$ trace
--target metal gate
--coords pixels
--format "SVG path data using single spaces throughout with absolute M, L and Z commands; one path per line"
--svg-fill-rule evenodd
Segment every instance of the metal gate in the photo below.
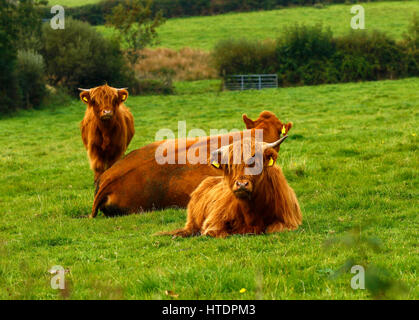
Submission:
M 243 90 L 256 89 L 258 90 L 268 88 L 278 88 L 278 79 L 276 74 L 253 74 L 251 75 L 233 75 L 227 76 L 224 80 L 224 88 L 228 90 Z

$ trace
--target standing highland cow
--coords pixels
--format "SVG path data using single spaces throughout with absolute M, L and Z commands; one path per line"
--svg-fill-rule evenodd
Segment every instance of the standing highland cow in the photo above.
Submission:
M 122 157 L 126 150 L 134 134 L 134 124 L 133 117 L 129 110 L 123 103 L 127 100 L 128 94 L 127 89 L 116 89 L 105 84 L 105 85 L 90 89 L 81 89 L 80 97 L 83 102 L 87 104 L 85 115 L 80 125 L 82 138 L 84 144 L 87 150 L 91 168 L 94 172 L 94 181 L 97 182 L 100 175 Z
M 159 234 L 186 237 L 201 234 L 216 237 L 224 237 L 234 234 L 256 234 L 278 232 L 297 229 L 302 220 L 300 208 L 294 191 L 288 184 L 280 168 L 275 163 L 278 155 L 274 148 L 280 145 L 288 136 L 284 136 L 276 142 L 270 143 L 246 140 L 222 147 L 214 152 L 211 156 L 211 164 L 220 170 L 224 176 L 206 178 L 191 195 L 191 199 L 187 208 L 187 222 L 184 228 L 169 232 L 164 232 Z M 259 153 L 259 160 L 254 155 Z M 244 150 L 248 150 L 247 154 Z

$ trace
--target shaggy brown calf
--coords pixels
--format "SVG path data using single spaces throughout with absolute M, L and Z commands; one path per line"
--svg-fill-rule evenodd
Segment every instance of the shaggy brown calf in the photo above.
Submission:
M 296 229 L 302 223 L 302 217 L 299 205 L 294 191 L 288 184 L 280 168 L 274 164 L 278 155 L 274 148 L 280 145 L 288 136 L 284 137 L 273 143 L 257 142 L 247 140 L 223 147 L 213 153 L 211 163 L 222 171 L 224 177 L 210 177 L 204 180 L 191 195 L 191 199 L 187 208 L 187 222 L 184 228 L 169 232 L 159 233 L 184 237 L 201 234 L 216 237 L 224 237 L 234 234 L 256 234 L 277 232 Z M 261 159 L 252 161 L 251 157 L 245 157 L 245 151 L 249 146 L 253 155 L 259 153 Z M 249 169 L 255 169 L 259 165 L 259 174 L 249 174 Z M 233 161 L 238 149 L 239 161 Z
M 125 152 L 134 134 L 134 124 L 133 117 L 128 108 L 122 103 L 126 101 L 128 94 L 127 90 L 112 88 L 107 85 L 103 85 L 92 89 L 81 89 L 80 97 L 83 102 L 87 104 L 85 115 L 80 125 L 82 138 L 84 144 L 87 150 L 91 168 L 94 172 L 94 181 L 96 183 L 101 174 L 119 160 Z
M 252 120 L 245 115 L 242 116 L 248 130 L 222 135 L 192 139 L 174 139 L 175 148 L 167 151 L 167 155 L 177 159 L 186 157 L 186 163 L 167 164 L 159 164 L 156 160 L 156 151 L 165 143 L 170 140 L 158 141 L 131 152 L 108 170 L 100 177 L 90 217 L 95 217 L 99 209 L 108 216 L 155 210 L 173 207 L 186 207 L 190 199 L 190 194 L 204 179 L 210 176 L 221 176 L 221 171 L 207 165 L 207 156 L 202 163 L 191 163 L 184 153 L 190 153 L 192 149 L 199 145 L 203 146 L 208 156 L 211 151 L 240 139 L 246 134 L 253 134 L 257 128 L 263 131 L 263 141 L 272 142 L 277 140 L 291 129 L 292 123 L 282 123 L 271 111 L 263 111 L 256 120 Z M 180 147 L 183 143 L 185 148 Z

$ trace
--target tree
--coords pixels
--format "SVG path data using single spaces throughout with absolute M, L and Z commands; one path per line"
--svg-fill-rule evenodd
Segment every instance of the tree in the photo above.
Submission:
M 18 31 L 16 27 L 14 16 L 14 10 L 16 9 L 16 5 L 7 0 L 0 0 L 0 113 L 4 113 L 9 112 L 19 107 L 20 97 L 15 68 L 17 56 L 17 50 L 14 39 L 17 35 Z
M 42 14 L 41 7 L 47 5 L 48 1 L 46 0 L 20 0 L 15 10 L 14 11 L 15 19 L 17 22 L 17 31 L 18 33 L 15 39 L 18 50 L 31 51 L 29 50 L 39 51 L 42 46 L 41 42 L 42 30 Z
M 37 0 L 0 0 L 0 113 L 7 113 L 15 110 L 23 106 L 22 96 L 26 97 L 26 101 L 37 103 L 41 101 L 42 92 L 44 92 L 42 79 L 44 76 L 41 69 L 35 69 L 40 66 L 39 57 L 36 53 L 40 48 L 41 44 L 40 40 L 41 36 L 42 18 L 40 8 L 47 1 Z M 41 90 L 27 90 L 29 86 L 22 86 L 23 80 L 25 80 L 20 78 L 24 75 L 28 77 L 27 81 L 32 80 L 32 84 L 36 82 Z M 34 81 L 34 72 L 38 71 L 36 81 Z M 17 60 L 19 49 L 21 59 Z M 32 55 L 26 54 L 31 51 Z
M 123 44 L 127 46 L 127 50 L 126 51 L 128 60 L 133 67 L 140 57 L 140 51 L 146 47 L 157 43 L 157 33 L 156 29 L 165 22 L 161 11 L 158 12 L 153 16 L 152 8 L 153 0 L 125 0 L 113 9 L 111 15 L 106 16 L 106 24 L 112 26 L 117 29 L 122 39 Z
M 88 88 L 101 85 L 107 82 L 116 87 L 128 86 L 130 81 L 129 72 L 130 71 L 124 58 L 118 42 L 113 39 L 109 39 L 105 38 L 87 23 L 69 18 L 66 21 L 65 29 L 59 30 L 52 30 L 49 25 L 43 25 L 43 47 L 41 52 L 45 60 L 50 83 L 55 86 L 61 86 L 69 89 L 74 95 L 78 94 L 78 87 Z

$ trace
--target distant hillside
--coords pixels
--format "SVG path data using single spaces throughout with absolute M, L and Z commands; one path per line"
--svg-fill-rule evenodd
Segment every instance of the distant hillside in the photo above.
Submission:
M 350 12 L 351 5 L 332 5 L 319 9 L 312 7 L 297 7 L 278 10 L 223 14 L 215 16 L 182 18 L 169 19 L 164 25 L 159 28 L 159 33 L 161 42 L 159 46 L 175 49 L 186 47 L 199 48 L 209 50 L 221 39 L 243 37 L 253 39 L 277 38 L 287 26 L 301 23 L 310 25 L 321 23 L 326 27 L 330 27 L 334 35 L 340 35 L 348 33 L 351 29 L 350 22 L 353 16 Z M 366 3 L 362 4 L 365 9 L 365 24 L 367 30 L 379 30 L 386 33 L 394 39 L 400 39 L 407 28 L 415 11 L 419 15 L 419 1 L 405 1 L 403 2 L 388 2 Z M 112 34 L 112 30 L 103 26 L 96 27 L 107 35 Z
M 49 0 L 48 3 L 48 5 L 55 5 L 59 4 L 60 5 L 69 7 L 82 6 L 84 5 L 97 3 L 101 1 L 102 0 Z

